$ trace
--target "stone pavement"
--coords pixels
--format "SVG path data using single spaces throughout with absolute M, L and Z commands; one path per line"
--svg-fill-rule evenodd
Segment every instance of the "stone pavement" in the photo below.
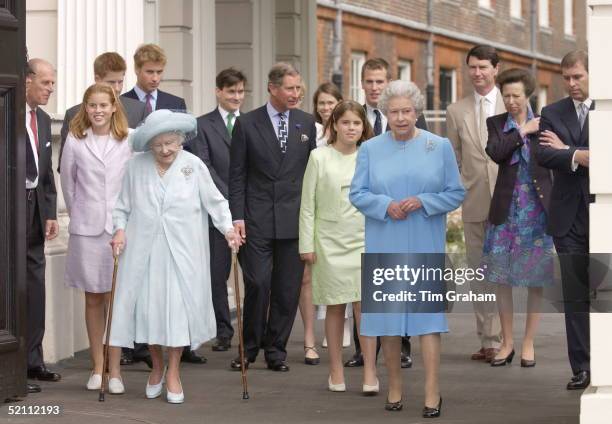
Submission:
M 98 394 L 84 389 L 90 370 L 86 352 L 54 366 L 64 376 L 60 383 L 41 383 L 44 392 L 30 396 L 22 401 L 0 405 L 0 423 L 59 423 L 64 424 L 185 423 L 398 423 L 511 424 L 578 424 L 580 392 L 566 392 L 565 385 L 570 375 L 566 352 L 563 318 L 560 314 L 544 314 L 536 342 L 537 366 L 533 369 L 523 369 L 519 367 L 520 339 L 524 325 L 524 317 L 516 317 L 517 357 L 511 366 L 495 368 L 469 360 L 468 354 L 476 349 L 472 314 L 454 314 L 449 317 L 451 332 L 443 336 L 441 367 L 441 387 L 444 400 L 441 419 L 425 420 L 420 415 L 423 402 L 422 388 L 424 375 L 417 342 L 413 337 L 414 367 L 404 371 L 404 410 L 394 413 L 385 411 L 386 376 L 381 359 L 379 369 L 382 390 L 380 396 L 367 398 L 360 395 L 361 373 L 360 369 L 346 369 L 347 393 L 331 393 L 326 390 L 327 372 L 326 351 L 321 349 L 322 363 L 317 366 L 306 366 L 302 360 L 302 325 L 297 319 L 288 349 L 291 372 L 279 373 L 266 370 L 262 355 L 248 372 L 250 400 L 242 400 L 240 373 L 229 370 L 229 363 L 236 351 L 222 353 L 214 352 L 206 345 L 199 350 L 209 359 L 206 365 L 183 365 L 182 381 L 187 401 L 182 405 L 169 405 L 163 397 L 153 400 L 143 398 L 148 372 L 144 363 L 124 367 L 123 376 L 128 391 L 122 396 L 107 395 L 104 403 L 97 402 Z M 60 405 L 61 416 L 27 417 L 8 416 L 8 407 L 24 405 Z M 322 323 L 318 322 L 317 333 L 322 337 Z M 352 354 L 352 348 L 346 348 L 345 358 Z

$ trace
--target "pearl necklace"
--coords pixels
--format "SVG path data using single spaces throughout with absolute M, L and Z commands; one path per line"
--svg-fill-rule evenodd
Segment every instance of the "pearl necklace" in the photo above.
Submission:
M 156 166 L 158 173 L 161 177 L 165 177 L 164 176 L 167 171 L 167 169 L 163 169 L 159 164 L 156 164 Z

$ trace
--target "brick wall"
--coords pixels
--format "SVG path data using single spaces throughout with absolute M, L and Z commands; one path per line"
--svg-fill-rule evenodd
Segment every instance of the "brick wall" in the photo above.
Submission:
M 513 66 L 528 67 L 532 66 L 530 0 L 522 0 L 522 18 L 510 18 L 510 0 L 492 0 L 492 9 L 478 8 L 478 0 L 435 0 L 432 26 L 438 30 L 434 37 L 435 48 L 434 61 L 435 108 L 439 103 L 438 75 L 440 67 L 455 69 L 457 99 L 471 93 L 471 86 L 464 64 L 465 55 L 474 43 L 468 37 L 476 37 L 497 44 L 502 58 L 502 69 Z M 412 80 L 424 91 L 427 84 L 426 65 L 426 47 L 429 33 L 421 28 L 427 21 L 427 0 L 345 0 L 341 3 L 348 5 L 348 10 L 343 11 L 343 46 L 342 51 L 344 96 L 348 95 L 350 70 L 350 56 L 353 51 L 365 52 L 366 57 L 384 57 L 391 65 L 392 77 L 396 78 L 397 60 L 411 60 Z M 586 0 L 574 0 L 574 36 L 564 35 L 563 1 L 559 0 L 549 0 L 550 25 L 546 30 L 538 27 L 536 48 L 542 58 L 536 61 L 538 71 L 536 75 L 539 85 L 547 88 L 547 101 L 551 102 L 563 97 L 564 93 L 558 64 L 561 57 L 569 51 L 578 48 L 586 48 Z M 333 68 L 333 53 L 332 46 L 335 9 L 319 4 L 318 9 L 318 36 L 319 82 L 330 80 Z

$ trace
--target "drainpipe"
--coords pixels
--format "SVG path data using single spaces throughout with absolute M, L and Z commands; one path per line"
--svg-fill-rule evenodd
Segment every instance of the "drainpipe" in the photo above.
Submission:
M 427 23 L 429 34 L 427 45 L 427 53 L 426 73 L 427 77 L 426 96 L 426 107 L 429 111 L 434 109 L 434 35 L 432 31 L 433 19 L 433 0 L 428 0 L 427 5 Z
M 531 33 L 530 42 L 532 57 L 531 69 L 532 73 L 537 81 L 537 61 L 536 57 L 537 51 L 537 40 L 538 24 L 537 17 L 538 19 L 537 10 L 537 1 L 531 1 L 530 14 Z
M 334 26 L 333 41 L 333 64 L 332 81 L 339 89 L 342 93 L 343 80 L 342 57 L 342 33 L 343 29 L 342 22 L 341 0 L 335 0 L 336 6 L 336 17 Z

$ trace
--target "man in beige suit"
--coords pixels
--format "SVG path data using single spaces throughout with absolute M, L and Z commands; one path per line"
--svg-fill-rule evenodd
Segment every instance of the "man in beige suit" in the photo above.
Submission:
M 480 45 L 469 50 L 466 59 L 470 78 L 475 92 L 449 106 L 447 110 L 447 135 L 453 145 L 464 185 L 467 191 L 462 208 L 466 248 L 469 266 L 478 267 L 481 262 L 486 224 L 491 200 L 497 176 L 497 166 L 485 152 L 487 137 L 486 118 L 505 112 L 501 94 L 495 85 L 495 78 L 498 72 L 499 56 L 492 46 Z M 495 302 L 474 302 L 477 330 L 481 345 L 479 350 L 472 354 L 471 359 L 491 361 L 498 351 L 501 341 L 501 330 Z M 486 282 L 471 282 L 471 290 L 477 293 L 494 293 L 494 288 Z

